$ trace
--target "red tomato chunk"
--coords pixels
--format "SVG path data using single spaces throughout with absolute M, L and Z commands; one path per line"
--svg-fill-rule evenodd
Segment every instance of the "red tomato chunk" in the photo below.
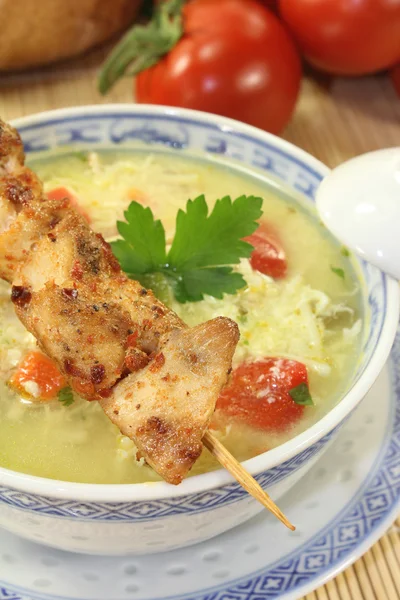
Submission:
M 286 255 L 282 246 L 276 234 L 269 229 L 267 225 L 261 224 L 255 233 L 244 239 L 249 243 L 255 247 L 250 258 L 250 263 L 253 269 L 258 271 L 275 279 L 280 279 L 285 277 L 287 272 L 287 264 Z
M 296 404 L 288 392 L 304 382 L 308 387 L 308 377 L 305 365 L 296 361 L 283 358 L 266 358 L 255 362 L 245 362 L 233 371 L 230 381 L 221 394 L 217 403 L 217 409 L 222 411 L 225 415 L 239 420 L 260 430 L 281 432 L 297 422 L 303 414 L 304 406 Z
M 25 356 L 20 363 L 16 371 L 9 382 L 10 385 L 25 395 L 26 391 L 23 385 L 27 382 L 33 382 L 37 384 L 39 393 L 39 399 L 44 400 L 50 400 L 56 397 L 59 391 L 64 388 L 67 384 L 65 379 L 54 362 L 45 355 L 38 351 L 30 351 Z

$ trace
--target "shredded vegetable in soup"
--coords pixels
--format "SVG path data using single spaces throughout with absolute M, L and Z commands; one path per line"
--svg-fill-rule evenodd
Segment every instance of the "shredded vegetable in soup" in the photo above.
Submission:
M 231 197 L 218 205 L 219 219 L 209 216 L 208 226 L 220 240 L 221 261 L 229 246 L 223 211 L 247 210 L 244 198 L 262 198 L 262 214 L 256 230 L 244 239 L 252 246 L 247 257 L 227 267 L 214 265 L 210 272 L 201 266 L 180 272 L 165 265 L 165 274 L 137 274 L 190 328 L 218 316 L 228 317 L 239 325 L 240 335 L 228 382 L 219 396 L 211 423 L 213 432 L 239 460 L 245 460 L 276 447 L 309 427 L 327 413 L 346 391 L 359 356 L 362 327 L 359 284 L 346 249 L 335 244 L 318 221 L 283 191 L 242 173 L 232 166 L 211 164 L 205 160 L 173 156 L 169 154 L 120 151 L 82 154 L 71 154 L 36 160 L 30 164 L 43 181 L 49 198 L 59 200 L 67 197 L 95 230 L 111 241 L 130 229 L 128 225 L 117 228 L 117 221 L 125 222 L 126 211 L 160 220 L 164 228 L 167 252 L 183 270 L 182 252 L 196 245 L 196 236 L 201 237 L 205 198 L 211 214 L 217 199 Z M 159 480 L 159 476 L 148 466 L 132 440 L 122 434 L 105 415 L 97 402 L 86 402 L 71 389 L 53 361 L 38 350 L 35 338 L 19 322 L 10 299 L 10 285 L 0 281 L 0 466 L 30 474 L 68 481 L 102 483 L 134 483 Z M 177 213 L 186 206 L 186 211 L 199 211 L 191 231 L 184 236 L 175 232 Z M 205 449 L 189 474 L 200 474 L 219 466 Z M 113 246 L 123 269 L 128 261 L 124 237 Z M 219 277 L 228 276 L 232 279 L 221 288 Z M 178 235 L 186 239 L 178 250 Z M 131 360 L 139 360 L 133 351 Z

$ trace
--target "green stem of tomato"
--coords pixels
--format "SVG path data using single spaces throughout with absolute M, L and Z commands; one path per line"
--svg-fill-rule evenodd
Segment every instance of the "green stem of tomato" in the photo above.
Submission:
M 157 63 L 160 58 L 166 54 L 176 45 L 183 33 L 182 10 L 185 0 L 167 0 L 155 8 L 154 15 L 150 22 L 145 25 L 136 25 L 129 30 L 107 58 L 100 71 L 98 85 L 100 92 L 105 95 L 118 79 L 125 75 L 135 75 Z

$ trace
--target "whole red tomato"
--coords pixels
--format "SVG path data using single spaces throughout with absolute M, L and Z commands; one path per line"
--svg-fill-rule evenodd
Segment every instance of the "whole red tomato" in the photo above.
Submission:
M 307 60 L 315 66 L 331 73 L 347 75 L 360 75 L 375 72 L 390 67 L 400 60 L 400 0 L 279 0 L 280 14 L 291 30 Z
M 175 46 L 155 65 L 139 73 L 135 83 L 137 102 L 185 107 L 215 113 L 237 119 L 277 134 L 285 127 L 294 109 L 299 90 L 301 77 L 301 63 L 293 42 L 279 20 L 269 11 L 254 0 L 192 0 L 183 7 L 183 22 L 184 34 Z

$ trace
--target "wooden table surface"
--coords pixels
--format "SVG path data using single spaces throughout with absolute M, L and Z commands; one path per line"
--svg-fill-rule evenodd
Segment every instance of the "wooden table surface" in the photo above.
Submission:
M 296 112 L 283 137 L 309 152 L 331 167 L 357 154 L 385 147 L 400 145 L 400 101 L 386 76 L 381 75 L 360 79 L 305 79 Z M 0 117 L 6 120 L 50 109 L 77 105 L 118 102 L 126 103 L 132 101 L 132 82 L 128 79 L 121 81 L 105 99 L 96 90 L 96 73 L 103 52 L 96 52 L 84 58 L 27 75 L 0 75 Z M 352 566 L 324 586 L 306 596 L 306 600 L 400 600 L 400 518 L 376 545 Z

